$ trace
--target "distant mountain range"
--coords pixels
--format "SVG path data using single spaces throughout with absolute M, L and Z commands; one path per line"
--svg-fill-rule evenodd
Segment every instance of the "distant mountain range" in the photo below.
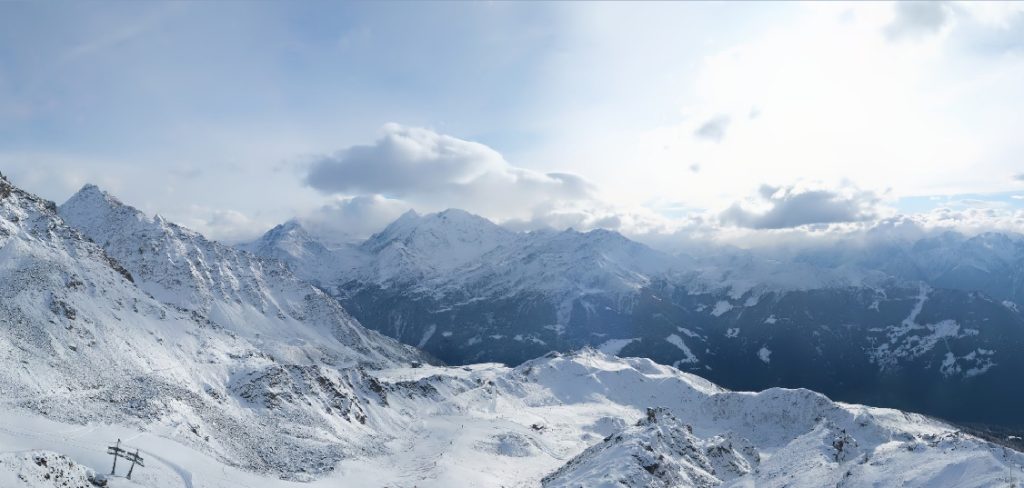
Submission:
M 666 254 L 607 230 L 513 232 L 480 217 L 455 209 L 423 216 L 411 211 L 363 243 L 329 247 L 293 220 L 240 247 L 279 260 L 341 302 L 362 324 L 455 364 L 491 361 L 517 364 L 552 350 L 566 351 L 589 345 L 610 353 L 650 358 L 703 376 L 730 388 L 807 387 L 839 399 L 919 411 L 960 421 L 1024 426 L 1024 392 L 1007 386 L 1024 367 L 1024 318 L 1017 304 L 1024 303 L 1024 237 L 994 233 L 966 236 L 950 232 L 908 241 L 881 239 L 816 246 L 783 253 L 724 248 L 697 256 Z
M 1012 449 L 1014 438 L 989 432 L 986 440 L 946 422 L 902 411 L 840 403 L 808 390 L 771 388 L 757 393 L 730 391 L 696 375 L 648 359 L 615 357 L 646 349 L 705 376 L 724 371 L 770 383 L 800 367 L 812 381 L 844 363 L 805 351 L 821 344 L 874 371 L 872 378 L 908 378 L 911 370 L 928 389 L 976 387 L 975 395 L 1008 402 L 982 380 L 1015 390 L 1010 378 L 1016 311 L 979 293 L 893 283 L 886 276 L 819 273 L 810 289 L 785 288 L 805 267 L 752 287 L 754 275 L 694 267 L 694 261 L 656 252 L 611 232 L 513 233 L 463 212 L 406 216 L 361 246 L 329 249 L 292 222 L 247 248 L 291 260 L 289 264 L 217 243 L 161 218 L 148 216 L 90 185 L 60 207 L 0 180 L 0 485 L 33 488 L 107 486 L 295 487 L 295 481 L 311 481 L 317 486 L 747 486 L 984 486 L 1024 484 L 1024 454 Z M 440 366 L 434 356 L 365 328 L 332 294 L 367 317 L 386 317 L 382 332 L 407 332 L 431 351 L 511 358 L 534 350 L 575 347 L 589 341 L 602 347 L 539 356 L 512 367 L 494 363 Z M 838 315 L 833 323 L 851 323 L 855 317 L 893 317 L 864 332 L 855 326 L 798 325 L 794 317 L 826 317 L 825 310 L 852 296 L 864 310 Z M 120 438 L 147 460 L 130 481 L 110 476 L 104 446 Z M 450 321 L 410 319 L 420 309 Z M 318 273 L 318 288 L 300 278 Z M 853 353 L 854 344 L 869 344 L 873 349 Z M 721 358 L 731 354 L 737 362 L 731 369 Z M 773 316 L 749 325 L 744 317 Z M 748 269 L 774 269 L 750 260 Z M 733 320 L 723 332 L 715 320 Z

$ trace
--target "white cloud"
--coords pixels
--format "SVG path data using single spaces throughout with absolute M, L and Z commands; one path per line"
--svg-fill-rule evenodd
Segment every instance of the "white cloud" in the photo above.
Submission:
M 759 198 L 752 200 L 753 208 L 739 203 L 732 205 L 720 215 L 721 220 L 727 224 L 756 229 L 778 229 L 795 227 L 812 224 L 826 224 L 874 220 L 878 215 L 879 197 L 872 192 L 859 190 L 848 186 L 832 189 L 810 187 L 806 185 L 796 185 L 785 187 L 762 185 L 759 190 Z
M 730 121 L 730 117 L 726 115 L 718 115 L 708 120 L 694 131 L 694 135 L 698 137 L 716 142 L 720 142 L 725 137 Z
M 412 45 L 396 29 L 434 24 L 415 22 L 424 12 L 371 11 L 337 42 L 320 45 L 321 37 L 271 10 L 213 6 L 143 8 L 122 14 L 92 9 L 64 13 L 44 30 L 15 15 L 4 24 L 28 54 L 0 83 L 0 122 L 18 143 L 0 148 L 0 166 L 26 188 L 59 201 L 87 182 L 97 183 L 149 213 L 159 212 L 219 238 L 232 239 L 251 225 L 277 223 L 297 215 L 338 235 L 367 232 L 402 208 L 432 211 L 457 206 L 512 225 L 590 228 L 600 226 L 634 234 L 683 232 L 718 238 L 834 233 L 871 222 L 814 224 L 812 229 L 719 228 L 721 212 L 763 182 L 850 181 L 885 198 L 1002 193 L 1021 189 L 1019 119 L 1024 107 L 1024 2 L 909 3 L 791 3 L 770 7 L 709 4 L 560 4 L 524 30 L 521 15 L 494 15 L 491 5 L 462 21 L 469 29 L 418 29 Z M 758 199 L 737 207 L 732 221 L 763 227 L 863 215 L 851 201 L 828 199 L 815 217 L 798 209 L 816 196 L 803 194 L 786 201 Z M 324 153 L 349 146 L 308 166 L 305 180 L 287 177 L 275 169 L 304 155 Z M 379 141 L 368 144 L 374 125 L 389 119 L 436 127 L 502 148 L 412 127 L 386 126 Z M 1013 219 L 974 212 L 932 218 L 939 223 L 973 217 L 1009 226 Z M 208 42 L 239 14 L 249 22 L 231 22 L 231 39 L 252 39 L 258 44 Z M 382 32 L 367 28 L 395 15 L 408 17 Z M 186 67 L 165 59 L 189 59 Z M 253 82 L 237 90 L 239 77 Z M 405 79 L 399 86 L 379 81 Z
M 434 190 L 443 185 L 466 185 L 493 172 L 505 172 L 509 167 L 500 154 L 485 145 L 463 140 L 424 129 L 388 124 L 383 129 L 384 135 L 372 145 L 356 145 L 315 162 L 306 178 L 307 184 L 325 193 L 387 193 L 401 197 Z
M 183 211 L 164 216 L 168 220 L 200 233 L 209 238 L 229 244 L 233 244 L 250 240 L 256 237 L 268 228 L 269 223 L 254 220 L 240 211 L 229 209 L 216 209 L 196 205 L 192 205 Z
M 409 204 L 400 200 L 386 198 L 379 195 L 365 195 L 353 197 L 339 197 L 299 218 L 302 225 L 317 236 L 327 239 L 333 243 L 358 241 L 378 232 L 412 207 Z
M 1020 233 L 1024 233 L 1024 210 L 1017 210 L 987 207 L 985 208 L 970 208 L 960 209 L 940 208 L 928 212 L 907 217 L 913 220 L 927 230 L 953 230 L 970 235 L 985 232 L 996 231 Z
M 894 7 L 895 15 L 893 19 L 884 29 L 885 34 L 891 39 L 896 40 L 908 37 L 918 37 L 936 33 L 950 20 L 952 14 L 945 2 L 933 1 L 910 1 L 906 2 L 897 2 Z
M 602 119 L 587 111 L 564 126 L 581 128 L 564 142 L 570 149 L 537 155 L 542 159 L 574 162 L 575 168 L 611 194 L 619 204 L 640 204 L 654 198 L 675 199 L 689 207 L 720 209 L 745 196 L 747 191 L 764 181 L 791 182 L 806 179 L 833 181 L 848 179 L 861 188 L 900 197 L 940 194 L 992 193 L 1014 189 L 1005 175 L 1017 168 L 1023 145 L 1012 129 L 1024 104 L 1019 86 L 1024 82 L 1024 57 L 983 54 L 968 46 L 976 40 L 973 23 L 975 5 L 941 5 L 944 19 L 934 35 L 906 36 L 894 43 L 884 31 L 900 15 L 895 4 L 827 3 L 823 4 L 789 4 L 793 9 L 773 23 L 759 22 L 738 39 L 722 35 L 708 38 L 698 62 L 673 64 L 679 53 L 668 48 L 635 51 L 652 53 L 649 63 L 687 70 L 680 82 L 656 93 L 641 90 L 640 99 L 657 96 L 666 104 L 676 104 L 676 115 L 655 114 L 645 127 L 614 125 L 604 131 L 594 125 Z M 706 123 L 718 116 L 728 116 L 728 130 L 721 133 Z M 725 135 L 714 145 L 694 133 L 707 124 L 707 135 Z M 979 29 L 1004 29 L 993 19 Z M 700 162 L 700 172 L 690 171 L 692 162 Z M 993 18 L 1015 18 L 1013 12 Z
M 125 188 L 126 172 L 110 171 L 112 164 L 108 161 L 60 154 L 42 153 L 15 152 L 13 153 L 0 153 L 0 167 L 4 168 L 4 172 L 14 184 L 26 190 L 59 203 L 71 196 L 87 183 L 94 183 L 118 195 Z
M 776 186 L 761 185 L 756 196 L 728 206 L 725 210 L 710 210 L 656 198 L 641 206 L 623 206 L 606 199 L 596 186 L 578 176 L 560 173 L 541 173 L 510 165 L 500 153 L 485 145 L 428 130 L 388 124 L 375 144 L 355 146 L 314 162 L 306 175 L 306 183 L 334 196 L 334 200 L 300 218 L 311 230 L 338 240 L 360 239 L 374 233 L 409 208 L 428 212 L 450 207 L 468 209 L 519 231 L 541 228 L 611 229 L 664 249 L 707 245 L 714 242 L 752 247 L 783 243 L 822 242 L 885 229 L 892 235 L 898 228 L 900 235 L 920 234 L 938 228 L 974 232 L 981 228 L 1018 229 L 1014 215 L 989 206 L 982 209 L 977 202 L 959 201 L 960 208 L 921 216 L 889 217 L 893 212 L 883 204 L 882 194 L 846 182 L 831 186 L 806 181 Z
M 595 187 L 582 177 L 573 174 L 554 172 L 544 173 L 511 165 L 496 151 L 485 145 L 438 133 L 427 129 L 388 124 L 383 129 L 383 136 L 371 145 L 357 145 L 313 162 L 305 178 L 306 184 L 324 193 L 342 195 L 379 194 L 402 200 L 419 209 L 429 211 L 452 207 L 461 208 L 499 220 L 514 219 L 529 219 L 542 210 L 550 210 L 597 200 Z
M 588 230 L 598 228 L 610 229 L 633 235 L 666 232 L 675 227 L 668 219 L 647 208 L 611 204 L 591 182 L 574 174 L 559 172 L 543 173 L 512 165 L 499 153 L 486 145 L 435 132 L 428 129 L 407 127 L 392 123 L 384 126 L 382 135 L 373 145 L 357 145 L 316 160 L 308 168 L 304 181 L 311 187 L 334 196 L 335 200 L 303 217 L 303 223 L 319 234 L 338 240 L 349 240 L 375 233 L 407 209 L 428 212 L 454 207 L 478 214 L 517 230 L 532 230 L 544 228 Z
M 696 255 L 716 253 L 724 246 L 752 249 L 770 249 L 794 251 L 822 246 L 865 243 L 908 243 L 928 236 L 951 231 L 970 236 L 986 232 L 1024 233 L 1024 211 L 1004 208 L 938 208 L 927 212 L 907 215 L 903 214 L 863 221 L 822 224 L 773 229 L 759 229 L 739 227 L 722 227 L 712 220 L 696 218 L 690 220 L 689 226 L 672 232 L 637 235 L 631 237 L 657 248 L 673 252 L 684 251 Z

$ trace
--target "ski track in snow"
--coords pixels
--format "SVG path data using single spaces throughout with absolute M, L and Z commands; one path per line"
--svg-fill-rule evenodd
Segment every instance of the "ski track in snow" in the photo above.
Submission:
M 194 488 L 192 480 L 193 476 L 191 472 L 177 464 L 171 462 L 149 450 L 139 450 L 147 455 L 144 458 L 154 458 L 170 468 L 180 476 L 185 488 Z

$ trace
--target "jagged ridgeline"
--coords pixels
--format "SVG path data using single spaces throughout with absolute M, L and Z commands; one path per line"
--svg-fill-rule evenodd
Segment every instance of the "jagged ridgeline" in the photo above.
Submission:
M 837 403 L 809 390 L 770 389 L 759 393 L 731 392 L 695 375 L 643 358 L 623 359 L 595 349 L 547 354 L 514 367 L 491 363 L 452 367 L 436 365 L 430 355 L 362 327 L 335 299 L 297 278 L 286 265 L 216 243 L 158 217 L 150 218 L 90 185 L 59 208 L 0 179 L 0 403 L 0 481 L 34 487 L 103 483 L 110 460 L 95 453 L 120 438 L 147 460 L 132 476 L 141 486 L 293 486 L 292 480 L 314 481 L 331 486 L 590 486 L 612 483 L 628 486 L 718 486 L 730 484 L 768 486 L 872 485 L 895 479 L 908 486 L 986 486 L 1024 483 L 1024 455 L 934 419 L 900 411 Z M 923 323 L 932 290 L 920 289 L 906 298 L 915 305 L 904 326 Z M 612 233 L 596 237 L 642 250 Z M 777 350 L 762 354 L 769 363 L 781 354 Z M 677 348 L 691 335 L 679 331 Z
M 0 396 L 7 408 L 26 409 L 65 422 L 102 422 L 144 426 L 154 423 L 170 425 L 176 439 L 233 464 L 287 475 L 329 469 L 350 450 L 374 450 L 389 416 L 369 413 L 384 401 L 365 369 L 431 361 L 419 351 L 361 327 L 341 306 L 317 289 L 294 278 L 284 267 L 215 243 L 159 219 L 149 219 L 89 186 L 59 211 L 54 204 L 25 192 L 0 179 L 0 354 Z
M 608 230 L 516 233 L 460 210 L 433 214 L 408 213 L 363 243 L 331 246 L 292 220 L 242 248 L 287 262 L 290 268 L 341 301 L 364 325 L 423 349 L 453 365 L 492 360 L 514 365 L 552 350 L 566 351 L 589 345 L 620 355 L 646 357 L 690 371 L 735 389 L 761 389 L 774 386 L 811 388 L 841 400 L 897 407 L 960 421 L 1024 427 L 1024 390 L 1006 387 L 1024 367 L 1024 318 L 1016 303 L 1024 303 L 1024 237 L 1008 234 L 985 234 L 969 237 L 947 232 L 904 243 L 880 238 L 874 244 L 853 243 L 808 249 L 783 257 L 725 248 L 695 255 L 662 253 Z

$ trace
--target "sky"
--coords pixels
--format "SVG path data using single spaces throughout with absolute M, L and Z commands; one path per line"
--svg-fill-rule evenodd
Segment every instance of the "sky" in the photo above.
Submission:
M 607 228 L 659 242 L 700 237 L 749 242 L 908 221 L 920 226 L 1024 231 L 1024 3 L 758 3 L 315 2 L 0 2 L 0 171 L 28 190 L 61 203 L 86 183 L 95 183 L 124 201 L 229 243 L 247 240 L 292 217 L 337 240 L 363 238 L 410 208 L 423 213 L 459 207 L 516 228 Z

